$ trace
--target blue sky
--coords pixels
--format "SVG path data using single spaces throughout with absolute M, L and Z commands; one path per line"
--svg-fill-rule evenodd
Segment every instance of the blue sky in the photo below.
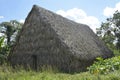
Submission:
M 93 29 L 94 29 L 99 26 L 102 21 L 105 21 L 106 18 L 112 16 L 112 14 L 115 10 L 119 9 L 120 11 L 120 1 L 118 0 L 0 0 L 0 22 L 6 21 L 13 20 L 23 21 L 27 16 L 33 5 L 36 4 L 40 6 L 50 10 L 63 16 L 73 20 L 77 22 L 78 22 L 82 23 L 87 24 Z M 82 19 L 83 18 L 85 19 Z

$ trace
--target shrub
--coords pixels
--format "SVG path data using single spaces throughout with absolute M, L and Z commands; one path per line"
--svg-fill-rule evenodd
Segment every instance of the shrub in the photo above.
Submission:
M 99 61 L 95 61 L 94 64 L 89 67 L 88 68 L 89 72 L 93 74 L 108 74 L 110 72 L 114 72 L 112 71 L 119 70 L 120 68 L 120 56 L 116 57 L 115 57 L 103 60 L 103 59 L 99 57 L 99 58 L 96 59 Z
M 7 44 L 6 46 L 4 40 L 5 40 L 4 36 L 2 37 L 0 37 L 0 65 L 1 65 L 6 61 L 9 54 L 10 48 Z

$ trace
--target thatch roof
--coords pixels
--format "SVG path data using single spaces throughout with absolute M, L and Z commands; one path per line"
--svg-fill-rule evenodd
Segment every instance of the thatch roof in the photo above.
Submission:
M 55 67 L 60 70 L 65 72 L 69 72 L 82 71 L 86 70 L 86 67 L 93 63 L 93 62 L 97 56 L 98 57 L 108 58 L 113 56 L 113 54 L 104 44 L 94 33 L 87 25 L 77 23 L 73 21 L 67 19 L 50 11 L 43 8 L 39 7 L 36 5 L 34 5 L 27 18 L 20 34 L 19 33 L 19 38 L 15 47 L 13 48 L 12 53 L 10 57 L 11 64 L 14 65 L 18 64 L 26 66 L 29 65 L 30 67 L 39 69 L 43 66 L 46 65 L 50 66 Z

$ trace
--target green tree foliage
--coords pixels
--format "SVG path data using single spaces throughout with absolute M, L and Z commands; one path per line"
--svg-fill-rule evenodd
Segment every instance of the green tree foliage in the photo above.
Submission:
M 1 34 L 0 35 L 0 65 L 4 63 L 7 59 L 8 56 L 10 52 L 11 47 L 12 48 L 16 41 L 16 37 L 18 33 L 21 29 L 23 24 L 22 24 L 15 20 L 11 20 L 10 22 L 2 22 L 0 25 L 0 33 L 3 33 Z
M 8 54 L 9 54 L 10 49 L 7 44 L 6 46 L 4 43 L 5 38 L 3 37 L 5 36 L 1 37 L 0 38 L 0 65 L 4 63 L 7 59 Z
M 0 32 L 4 34 L 6 36 L 7 44 L 8 45 L 13 45 L 14 44 L 17 33 L 19 32 L 22 27 L 23 24 L 18 22 L 19 21 L 13 20 L 9 21 L 11 22 L 2 22 L 0 25 Z
M 116 11 L 113 15 L 113 17 L 109 18 L 107 18 L 106 22 L 102 23 L 100 28 L 97 29 L 97 34 L 108 46 L 108 47 L 112 49 L 115 48 L 119 50 L 120 50 L 120 12 Z

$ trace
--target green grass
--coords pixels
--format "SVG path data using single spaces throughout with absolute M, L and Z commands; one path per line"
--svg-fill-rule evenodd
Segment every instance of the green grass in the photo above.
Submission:
M 106 75 L 94 74 L 96 75 L 91 74 L 88 72 L 79 73 L 75 74 L 59 73 L 57 72 L 56 74 L 55 72 L 51 70 L 47 70 L 40 72 L 36 72 L 29 70 L 31 71 L 26 71 L 22 69 L 16 70 L 13 69 L 9 67 L 5 66 L 1 66 L 0 69 L 0 80 L 120 80 L 120 75 L 119 77 L 120 72 L 119 70 L 117 71 L 112 72 Z

